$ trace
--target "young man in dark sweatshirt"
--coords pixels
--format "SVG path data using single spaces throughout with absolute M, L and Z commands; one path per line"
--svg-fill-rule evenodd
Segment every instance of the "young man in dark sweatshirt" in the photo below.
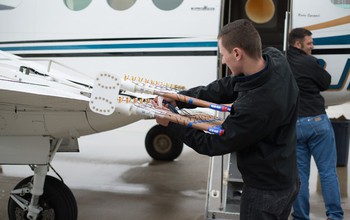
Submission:
M 227 65 L 232 70 L 232 75 L 215 81 L 206 86 L 200 86 L 179 93 L 216 103 L 233 103 L 230 113 L 223 123 L 224 134 L 220 136 L 209 134 L 199 130 L 172 123 L 163 118 L 157 118 L 157 122 L 164 126 L 168 126 L 169 130 L 186 144 L 199 153 L 210 156 L 226 154 L 236 152 L 237 158 L 237 164 L 244 182 L 240 208 L 240 219 L 247 220 L 283 219 L 287 220 L 294 200 L 299 189 L 297 173 L 295 145 L 296 145 L 295 128 L 297 116 L 298 100 L 298 89 L 285 56 L 275 48 L 268 48 L 262 51 L 261 40 L 259 34 L 250 21 L 241 18 L 223 27 L 218 37 L 219 50 L 221 55 L 222 63 Z M 179 102 L 175 104 L 180 108 L 190 108 L 194 106 Z

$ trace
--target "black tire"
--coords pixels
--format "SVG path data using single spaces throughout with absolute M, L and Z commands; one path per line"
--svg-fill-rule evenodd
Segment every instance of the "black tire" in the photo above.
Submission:
M 151 157 L 156 160 L 167 161 L 171 161 L 177 158 L 181 153 L 183 149 L 183 143 L 178 139 L 173 136 L 168 132 L 167 128 L 160 125 L 156 125 L 149 130 L 146 136 L 145 141 L 146 150 Z
M 44 191 L 43 195 L 39 199 L 39 205 L 43 209 L 39 214 L 37 219 L 44 220 L 76 220 L 78 212 L 76 201 L 73 194 L 69 188 L 61 181 L 51 176 L 46 176 L 44 187 Z M 27 212 L 20 208 L 14 200 L 10 198 L 8 204 L 8 212 L 9 220 L 27 220 Z M 24 179 L 17 184 L 14 189 L 22 188 L 29 185 L 27 184 L 33 181 L 33 175 Z M 30 202 L 31 198 L 31 193 L 26 194 L 20 196 Z

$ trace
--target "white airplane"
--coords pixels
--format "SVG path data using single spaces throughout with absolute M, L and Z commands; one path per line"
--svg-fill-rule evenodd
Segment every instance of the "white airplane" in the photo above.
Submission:
M 274 46 L 281 49 L 285 48 L 286 34 L 290 28 L 302 26 L 310 27 L 314 34 L 315 46 L 314 52 L 327 63 L 327 68 L 332 75 L 332 85 L 330 90 L 324 93 L 328 105 L 340 104 L 350 100 L 348 92 L 350 80 L 348 76 L 350 67 L 349 56 L 349 14 L 348 3 L 341 5 L 325 0 L 315 2 L 305 3 L 300 0 L 277 2 L 279 1 L 265 0 L 262 8 L 261 1 L 198 0 L 186 1 L 182 0 L 170 1 L 158 0 L 140 1 L 132 0 L 82 1 L 70 0 L 56 1 L 34 0 L 0 0 L 0 50 L 5 52 L 0 52 L 0 164 L 31 164 L 35 176 L 22 180 L 11 193 L 8 210 L 10 219 L 77 219 L 77 207 L 74 197 L 68 187 L 61 181 L 46 175 L 52 160 L 58 151 L 78 151 L 78 137 L 117 128 L 142 119 L 141 115 L 132 115 L 117 110 L 109 115 L 98 114 L 90 109 L 89 104 L 94 85 L 94 77 L 102 72 L 136 75 L 140 77 L 192 87 L 200 84 L 204 85 L 227 74 L 227 70 L 219 64 L 216 38 L 220 25 L 239 18 L 247 18 L 252 20 L 261 34 L 264 46 Z M 150 155 L 155 158 L 172 160 L 181 154 L 182 144 L 155 125 L 148 133 L 146 147 Z M 170 144 L 156 146 L 157 141 Z M 131 95 L 123 92 L 120 96 L 127 97 Z M 286 12 L 290 14 L 290 20 L 286 19 Z M 315 10 L 312 4 L 320 5 Z M 55 195 L 55 200 L 50 200 L 51 195 Z M 253 9 L 259 7 L 258 13 Z M 331 7 L 333 12 L 326 11 Z

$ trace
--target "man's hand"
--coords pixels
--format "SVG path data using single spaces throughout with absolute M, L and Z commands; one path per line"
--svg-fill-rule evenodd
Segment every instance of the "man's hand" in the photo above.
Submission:
M 175 106 L 176 104 L 176 102 L 174 100 L 167 98 L 156 96 L 151 102 L 154 107 L 160 109 L 167 109 L 168 111 L 167 103 L 164 107 L 163 104 L 163 100 L 165 100 L 167 102 L 171 103 L 171 105 Z M 169 120 L 165 118 L 157 116 L 156 117 L 156 122 L 161 125 L 165 127 L 167 127 L 169 123 Z
M 169 125 L 169 120 L 161 117 L 156 116 L 156 121 L 158 124 L 163 126 L 166 127 Z
M 156 96 L 152 101 L 153 106 L 157 108 L 161 108 L 163 106 L 162 103 L 163 105 L 163 100 L 175 107 L 176 105 L 176 104 L 175 100 L 169 98 L 158 96 Z

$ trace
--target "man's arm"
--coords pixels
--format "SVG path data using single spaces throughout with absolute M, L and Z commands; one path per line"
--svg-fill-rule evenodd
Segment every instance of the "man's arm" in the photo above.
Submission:
M 237 97 L 237 93 L 234 92 L 234 87 L 236 82 L 234 77 L 225 77 L 223 78 L 215 81 L 206 86 L 200 86 L 192 88 L 191 89 L 179 92 L 179 94 L 180 94 L 200 99 L 215 103 L 220 104 L 232 103 Z M 190 104 L 189 104 L 177 101 L 176 103 L 179 108 L 194 108 L 197 107 Z
M 331 75 L 325 70 L 325 66 L 327 65 L 320 65 L 320 64 L 316 58 L 312 57 L 307 65 L 304 66 L 311 68 L 309 70 L 310 74 L 311 73 L 313 81 L 314 81 L 320 90 L 320 91 L 324 91 L 328 89 L 330 85 L 331 81 Z

